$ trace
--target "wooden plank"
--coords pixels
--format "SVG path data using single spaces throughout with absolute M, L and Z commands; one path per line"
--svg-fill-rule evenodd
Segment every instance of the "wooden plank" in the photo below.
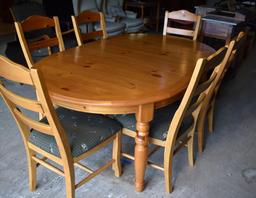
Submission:
M 65 175 L 63 171 L 53 166 L 45 161 L 38 158 L 34 156 L 32 156 L 32 159 L 41 165 L 58 174 L 59 175 L 64 177 Z
M 99 174 L 103 171 L 110 167 L 114 162 L 114 160 L 111 160 L 108 162 L 100 168 L 95 171 L 91 174 L 82 180 L 77 184 L 75 186 L 76 189 L 83 185 L 83 184 L 87 182 Z

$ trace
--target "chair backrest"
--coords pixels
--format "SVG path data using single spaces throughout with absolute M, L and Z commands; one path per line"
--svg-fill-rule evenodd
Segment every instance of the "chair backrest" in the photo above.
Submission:
M 199 32 L 201 20 L 201 16 L 199 16 L 195 14 L 185 10 L 180 10 L 178 11 L 168 12 L 167 10 L 165 13 L 165 18 L 164 22 L 163 35 L 170 34 L 180 35 L 190 37 L 192 37 L 194 41 L 195 40 L 197 39 Z M 182 26 L 187 26 L 192 24 L 193 28 L 191 29 L 187 29 L 171 27 L 169 25 L 169 21 L 176 22 L 174 23 L 182 24 Z
M 31 52 L 40 49 L 44 48 L 48 48 L 48 54 L 52 54 L 51 53 L 50 47 L 57 46 L 59 47 L 59 51 L 64 51 L 65 49 L 61 31 L 58 17 L 48 18 L 50 17 L 40 16 L 35 15 L 29 17 L 23 21 L 21 22 L 15 22 L 15 26 L 22 49 L 24 55 L 27 63 L 30 69 L 33 66 L 34 62 L 32 58 Z M 37 38 L 33 38 L 33 39 L 26 38 L 25 33 L 32 33 L 36 31 L 43 30 L 49 30 L 49 28 L 54 28 L 55 30 L 55 35 L 52 36 L 48 34 L 44 34 L 41 36 Z
M 243 31 L 241 31 L 237 36 L 235 40 L 236 40 L 236 43 L 234 47 L 234 53 L 233 51 L 234 56 L 233 58 L 233 62 L 235 62 L 236 66 L 240 65 L 242 61 L 243 57 L 244 59 L 245 54 L 244 54 L 246 50 L 245 51 L 247 37 L 247 33 Z
M 234 46 L 231 53 L 230 57 L 222 74 L 218 80 L 218 82 L 216 84 L 215 92 L 217 92 L 222 81 L 225 75 L 229 68 L 230 66 L 231 68 L 232 64 L 235 64 L 235 67 L 237 66 L 236 64 L 240 64 L 241 57 L 242 59 L 244 55 L 243 52 L 244 52 L 243 50 L 246 40 L 246 33 L 242 31 L 237 36 L 232 42 L 234 42 Z M 232 43 L 228 44 L 231 45 L 231 44 Z
M 54 110 L 53 105 L 51 101 L 46 88 L 41 74 L 39 70 L 33 68 L 29 69 L 22 66 L 18 64 L 12 62 L 4 57 L 0 56 L 0 77 L 17 83 L 21 83 L 29 85 L 33 87 L 37 93 L 38 98 L 36 100 L 22 96 L 10 90 L 0 81 L 0 94 L 3 98 L 5 102 L 12 114 L 20 130 L 27 152 L 30 147 L 29 144 L 29 136 L 32 129 L 44 134 L 53 136 L 55 139 L 58 146 L 60 157 L 64 160 L 68 160 L 72 159 L 70 149 L 66 135 L 60 123 Z M 28 115 L 27 110 L 43 114 L 44 118 L 47 119 L 47 124 L 39 121 L 35 119 Z M 57 158 L 49 154 L 49 160 L 51 156 L 54 161 Z
M 85 11 L 76 16 L 71 16 L 74 29 L 78 45 L 80 46 L 84 43 L 83 42 L 99 38 L 99 37 L 104 39 L 108 37 L 107 36 L 105 24 L 104 15 L 100 12 Z M 85 33 L 81 32 L 80 25 L 91 25 L 98 22 L 99 22 L 101 27 L 100 30 L 87 32 Z
M 26 1 L 28 2 L 23 2 L 13 5 L 10 9 L 10 11 L 12 15 L 14 21 L 18 21 L 20 22 L 24 20 L 30 16 L 35 15 L 46 16 L 46 13 L 44 8 L 42 4 L 32 1 Z
M 232 51 L 234 45 L 233 41 L 229 48 L 224 47 L 219 50 L 212 55 L 207 58 L 201 58 L 198 60 L 190 81 L 182 100 L 171 122 L 168 133 L 167 138 L 168 145 L 173 149 L 176 141 L 176 138 L 184 119 L 189 116 L 193 115 L 193 123 L 190 127 L 196 127 L 197 119 L 203 104 L 205 101 L 210 90 L 214 88 L 224 69 L 225 68 Z M 208 75 L 210 70 L 213 70 L 211 74 L 212 75 Z M 184 135 L 187 133 L 185 131 Z

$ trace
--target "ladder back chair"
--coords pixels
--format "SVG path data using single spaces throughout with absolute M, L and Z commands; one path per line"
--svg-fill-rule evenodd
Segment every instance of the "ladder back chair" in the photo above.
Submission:
M 78 46 L 81 46 L 83 43 L 84 42 L 97 39 L 98 38 L 103 38 L 103 39 L 107 38 L 106 28 L 104 16 L 101 12 L 85 11 L 84 11 L 77 16 L 71 16 L 73 25 Z M 94 25 L 94 23 L 100 23 L 100 30 L 92 31 L 88 32 L 88 25 Z M 82 25 L 86 25 L 87 32 L 85 33 L 82 32 L 80 27 L 79 26 Z M 95 28 L 93 27 L 92 27 L 93 29 Z
M 156 148 L 149 152 L 148 157 L 160 147 L 164 147 L 164 166 L 158 165 L 149 160 L 148 165 L 154 168 L 164 171 L 165 183 L 166 192 L 172 192 L 172 161 L 173 157 L 183 146 L 187 145 L 188 153 L 188 161 L 190 166 L 194 166 L 193 150 L 194 132 L 196 128 L 197 121 L 201 107 L 208 93 L 208 91 L 213 84 L 218 73 L 215 69 L 218 65 L 215 60 L 226 53 L 227 49 L 224 48 L 208 58 L 202 58 L 198 60 L 190 81 L 182 100 L 180 104 L 176 103 L 163 108 L 158 109 L 155 111 L 153 121 L 151 122 L 149 136 L 150 136 L 149 141 L 150 144 L 156 145 Z M 135 138 L 136 136 L 136 119 L 134 114 L 128 114 L 126 115 L 120 115 L 114 116 L 122 125 L 123 127 L 122 134 Z M 209 71 L 209 67 L 214 69 L 210 76 L 207 79 L 204 74 Z M 123 156 L 128 158 L 134 160 L 134 157 L 127 153 L 122 153 Z
M 235 39 L 236 39 L 236 43 L 234 48 L 235 50 L 235 54 L 232 63 L 230 64 L 230 68 L 232 73 L 232 77 L 235 77 L 242 63 L 244 58 L 245 58 L 246 53 L 246 49 L 248 40 L 248 31 L 241 31 L 237 36 Z
M 49 56 L 52 52 L 51 47 L 58 46 L 59 50 L 60 51 L 64 51 L 65 49 L 61 31 L 58 17 L 48 18 L 50 17 L 33 15 L 27 18 L 21 22 L 16 21 L 15 24 L 16 31 L 21 45 L 22 50 L 26 60 L 28 67 L 30 68 L 33 66 L 34 62 L 33 58 L 31 53 L 36 51 L 37 50 L 41 50 L 47 48 L 48 50 L 49 51 L 45 54 Z M 30 39 L 29 40 L 28 35 L 32 35 L 39 31 L 44 31 L 44 33 L 40 33 L 41 35 L 36 38 Z M 51 36 L 52 32 L 51 29 L 53 28 L 55 29 L 54 34 L 55 35 Z
M 177 11 L 171 11 L 173 12 L 166 11 L 165 14 L 164 24 L 163 31 L 163 35 L 171 34 L 184 36 L 193 38 L 193 40 L 197 40 L 199 33 L 201 21 L 201 16 L 199 16 L 186 10 L 181 10 Z M 170 27 L 169 24 L 169 22 L 174 22 L 182 26 L 181 28 Z M 183 26 L 186 26 L 191 25 L 192 23 L 193 27 L 192 29 L 184 29 Z
M 26 98 L 15 93 L 6 88 L 2 82 L 0 82 L 0 93 L 13 116 L 18 126 L 22 136 L 26 151 L 28 163 L 29 181 L 30 190 L 34 191 L 36 187 L 36 168 L 41 165 L 58 174 L 65 178 L 66 188 L 66 197 L 71 198 L 75 197 L 75 190 L 88 181 L 109 167 L 112 166 L 116 176 L 119 177 L 121 173 L 120 156 L 121 127 L 118 122 L 102 115 L 84 113 L 62 108 L 54 109 L 43 80 L 42 75 L 39 70 L 33 68 L 29 69 L 14 63 L 0 55 L 0 77 L 15 82 L 30 85 L 37 91 L 38 100 Z M 94 153 L 112 142 L 113 142 L 113 148 L 112 159 L 95 171 L 83 165 L 80 161 Z M 75 183 L 74 165 L 90 174 L 76 184 Z M 32 112 L 39 112 L 44 115 L 43 119 L 37 120 L 23 111 L 23 108 Z M 58 164 L 61 168 L 56 167 L 52 162 Z
M 226 63 L 226 65 L 222 64 L 221 73 L 219 77 L 217 79 L 216 85 L 209 95 L 208 94 L 208 98 L 205 102 L 204 107 L 200 113 L 200 115 L 198 123 L 198 149 L 199 153 L 203 153 L 204 141 L 204 126 L 206 117 L 207 115 L 208 124 L 208 128 L 209 132 L 213 132 L 214 120 L 214 113 L 216 98 L 221 84 L 225 75 L 229 70 L 231 66 L 236 64 L 236 61 L 239 55 L 240 57 L 239 51 L 244 44 L 246 40 L 246 36 L 245 32 L 240 32 L 236 39 L 232 41 L 231 41 L 228 47 L 231 52 L 229 57 Z

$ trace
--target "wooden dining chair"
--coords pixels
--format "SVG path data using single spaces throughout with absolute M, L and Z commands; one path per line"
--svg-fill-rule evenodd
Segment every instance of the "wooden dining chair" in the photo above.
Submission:
M 241 51 L 246 39 L 246 35 L 245 32 L 240 32 L 238 36 L 229 44 L 229 49 L 233 50 L 232 51 L 226 65 L 222 65 L 223 67 L 222 72 L 220 76 L 217 80 L 216 85 L 213 90 L 211 94 L 209 94 L 207 99 L 205 102 L 204 107 L 200 113 L 199 119 L 198 120 L 198 124 L 197 128 L 198 132 L 198 149 L 199 153 L 202 153 L 204 145 L 204 136 L 205 120 L 207 116 L 208 124 L 208 128 L 209 132 L 213 132 L 214 120 L 214 113 L 216 98 L 221 84 L 225 75 L 229 70 L 232 65 L 236 66 L 237 61 L 240 57 L 238 56 L 243 56 L 243 54 L 240 54 Z
M 236 38 L 235 53 L 236 54 L 233 59 L 232 64 L 230 64 L 230 72 L 232 77 L 235 77 L 237 73 L 238 72 L 240 67 L 241 67 L 242 63 L 246 56 L 246 52 L 248 45 L 248 31 L 240 31 Z
M 83 43 L 84 42 L 92 40 L 99 38 L 103 38 L 103 39 L 107 38 L 106 28 L 104 16 L 101 12 L 86 11 L 82 11 L 78 16 L 71 16 L 74 29 L 78 45 L 79 46 L 81 46 Z M 89 27 L 88 25 L 91 25 L 91 28 L 94 29 L 94 24 L 96 23 L 100 23 L 100 30 L 90 31 L 88 31 Z M 80 26 L 82 25 L 86 25 L 86 33 L 82 32 Z
M 171 11 L 173 12 L 166 11 L 165 14 L 164 24 L 163 31 L 163 35 L 171 34 L 184 36 L 193 38 L 193 40 L 197 40 L 199 33 L 201 21 L 201 16 L 199 16 L 195 14 L 185 10 L 180 10 L 178 11 Z M 169 22 L 171 22 L 181 25 L 182 27 L 173 27 L 169 26 Z M 186 28 L 183 26 L 190 26 L 192 25 L 193 27 L 190 29 Z
M 24 21 L 20 22 L 16 21 L 15 24 L 16 31 L 21 45 L 22 50 L 26 60 L 28 67 L 30 68 L 33 66 L 34 62 L 32 55 L 33 52 L 38 52 L 39 54 L 41 53 L 36 50 L 48 49 L 46 53 L 46 55 L 50 55 L 52 52 L 51 47 L 58 46 L 59 50 L 60 51 L 64 51 L 65 49 L 61 31 L 58 17 L 48 18 L 50 17 L 33 15 L 25 19 Z M 56 31 L 52 31 L 52 28 L 56 29 L 54 30 Z
M 25 84 L 30 85 L 37 91 L 38 99 L 36 100 L 19 95 L 6 88 L 0 80 L 0 93 L 13 116 L 20 130 L 25 147 L 28 161 L 29 183 L 30 190 L 34 191 L 36 187 L 36 170 L 39 165 L 43 166 L 65 178 L 66 186 L 66 197 L 71 198 L 75 197 L 75 190 L 94 177 L 109 167 L 112 166 L 116 176 L 119 177 L 121 173 L 120 156 L 120 143 L 121 127 L 118 122 L 102 115 L 84 113 L 62 108 L 54 109 L 42 76 L 39 70 L 32 68 L 30 70 L 20 65 L 14 63 L 0 55 L 0 77 L 12 81 Z M 97 170 L 93 170 L 87 167 L 80 162 L 84 158 L 88 157 L 94 153 L 113 142 L 113 155 L 111 160 Z M 75 185 L 75 180 L 74 167 L 78 167 L 90 174 Z M 45 116 L 39 121 L 28 115 L 27 110 L 33 112 L 40 112 Z
M 218 62 L 215 61 L 219 59 L 223 60 L 223 56 L 225 54 L 229 55 L 229 50 L 227 53 L 227 48 L 223 48 L 207 58 L 202 58 L 198 60 L 190 81 L 182 100 L 180 104 L 176 103 L 163 108 L 161 108 L 155 111 L 153 121 L 151 122 L 149 134 L 149 143 L 150 143 L 159 147 L 164 147 L 164 166 L 158 165 L 148 160 L 148 165 L 154 168 L 164 171 L 166 191 L 170 193 L 172 190 L 172 163 L 173 157 L 183 146 L 187 145 L 188 151 L 188 162 L 191 167 L 194 163 L 193 152 L 194 130 L 195 132 L 198 116 L 202 105 L 207 95 L 209 90 L 214 84 L 216 77 L 219 75 Z M 136 138 L 136 119 L 134 114 L 129 114 L 125 115 L 118 115 L 113 117 L 122 124 L 123 128 L 122 133 L 125 135 Z M 209 67 L 213 69 L 211 74 L 207 79 L 204 74 L 209 71 Z M 133 160 L 134 157 L 126 153 L 122 153 L 123 156 Z M 156 150 L 154 149 L 148 153 L 149 157 Z M 225 64 L 226 59 L 225 58 L 222 64 Z

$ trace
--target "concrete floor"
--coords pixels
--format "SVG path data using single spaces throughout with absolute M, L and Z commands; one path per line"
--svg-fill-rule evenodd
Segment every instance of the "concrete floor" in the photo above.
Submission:
M 109 169 L 86 184 L 76 191 L 76 197 L 80 198 L 85 197 L 123 198 L 138 197 L 168 197 L 183 198 L 187 197 L 194 198 L 256 198 L 256 123 L 256 55 L 255 47 L 244 63 L 235 79 L 225 81 L 221 89 L 217 102 L 215 116 L 215 129 L 213 134 L 208 135 L 204 153 L 200 156 L 196 155 L 196 165 L 192 168 L 189 167 L 187 161 L 187 154 L 185 149 L 175 156 L 173 167 L 174 192 L 171 194 L 165 194 L 163 173 L 157 170 L 150 168 L 147 169 L 146 176 L 147 185 L 145 191 L 141 193 L 135 193 L 133 184 L 134 176 L 133 163 L 123 159 L 123 175 L 119 178 L 115 178 L 111 169 Z M 64 179 L 42 167 L 38 168 L 37 190 L 33 193 L 29 192 L 28 185 L 27 164 L 25 152 L 21 137 L 14 121 L 1 98 L 0 101 L 0 198 L 21 198 L 25 197 L 32 198 L 56 198 L 65 197 L 65 188 Z M 94 167 L 99 167 L 111 157 L 111 148 L 109 147 L 84 161 L 88 165 Z M 20 92 L 26 95 L 33 95 L 29 87 L 7 83 L 11 88 Z M 130 151 L 132 147 L 131 144 L 132 140 L 124 139 L 124 147 Z M 158 151 L 153 157 L 158 162 L 162 162 L 162 151 Z M 78 180 L 85 174 L 81 171 L 77 170 L 76 176 Z

